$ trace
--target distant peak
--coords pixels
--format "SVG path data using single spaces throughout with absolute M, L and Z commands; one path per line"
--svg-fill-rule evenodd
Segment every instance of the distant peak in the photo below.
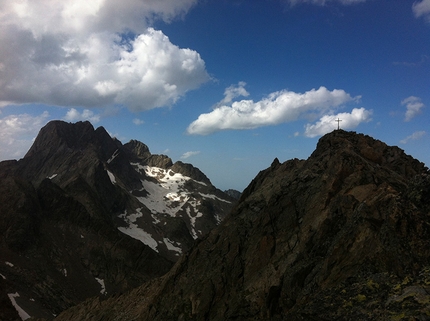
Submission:
M 150 150 L 149 150 L 148 146 L 141 142 L 137 140 L 131 140 L 123 146 L 131 152 L 136 156 L 141 159 L 145 159 L 151 156 Z

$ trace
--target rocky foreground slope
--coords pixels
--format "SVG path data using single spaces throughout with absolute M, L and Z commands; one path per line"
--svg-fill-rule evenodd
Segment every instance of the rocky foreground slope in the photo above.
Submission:
M 168 274 L 146 283 L 126 294 L 104 300 L 96 298 L 63 312 L 56 320 L 64 321 L 73 320 L 428 320 L 430 316 L 430 175 L 425 166 L 396 147 L 390 147 L 368 136 L 339 130 L 321 137 L 314 153 L 306 160 L 294 159 L 281 164 L 276 158 L 270 167 L 259 173 L 244 192 L 238 205 L 225 220 L 179 260 Z
M 132 141 L 124 145 L 111 137 L 102 127 L 95 129 L 88 121 L 72 124 L 59 121 L 54 121 L 47 124 L 40 132 L 33 145 L 22 160 L 0 162 L 0 320 L 16 320 L 20 311 L 22 319 L 31 316 L 52 319 L 63 310 L 93 296 L 107 297 L 133 288 L 168 271 L 179 257 L 192 246 L 194 242 L 218 225 L 234 204 L 235 200 L 214 187 L 206 176 L 198 169 L 189 164 L 179 162 L 173 163 L 167 156 L 151 154 L 147 146 L 137 141 Z

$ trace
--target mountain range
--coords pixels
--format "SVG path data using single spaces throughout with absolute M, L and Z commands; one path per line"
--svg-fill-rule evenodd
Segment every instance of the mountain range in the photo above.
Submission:
M 100 295 L 84 300 L 71 308 L 71 301 L 55 319 L 60 321 L 83 320 L 369 320 L 430 320 L 430 172 L 426 166 L 395 146 L 390 146 L 369 136 L 341 130 L 336 130 L 320 138 L 314 152 L 305 160 L 293 159 L 282 163 L 277 159 L 253 179 L 235 204 L 217 190 L 192 192 L 203 200 L 218 200 L 217 207 L 205 206 L 211 210 L 231 203 L 229 210 L 210 211 L 208 231 L 196 223 L 205 215 L 194 214 L 196 221 L 186 219 L 189 213 L 196 213 L 191 205 L 183 205 L 176 216 L 182 217 L 187 229 L 177 228 L 177 235 L 187 234 L 196 241 L 189 243 L 168 235 L 169 243 L 176 247 L 187 244 L 181 251 L 161 251 L 166 231 L 156 240 L 158 228 L 143 230 L 148 226 L 168 226 L 161 221 L 171 216 L 169 210 L 179 203 L 159 207 L 147 197 L 156 194 L 149 183 L 158 178 L 161 185 L 178 173 L 169 162 L 159 165 L 167 158 L 149 155 L 146 147 L 133 141 L 120 148 L 114 147 L 107 149 L 99 165 L 87 168 L 83 173 L 91 173 L 90 168 L 101 168 L 93 175 L 85 176 L 69 188 L 72 183 L 62 169 L 74 168 L 75 160 L 64 167 L 57 161 L 52 161 L 51 172 L 42 172 L 40 164 L 28 169 L 30 158 L 38 153 L 48 155 L 62 146 L 34 146 L 18 166 L 15 162 L 0 163 L 2 176 L 11 181 L 15 194 L 4 189 L 0 196 L 17 211 L 14 217 L 23 217 L 36 204 L 42 209 L 34 215 L 33 223 L 18 227 L 4 234 L 0 255 L 5 258 L 5 264 L 0 265 L 1 282 L 9 287 L 2 302 L 15 302 L 26 312 L 30 305 L 12 287 L 20 282 L 19 274 L 29 253 L 38 253 L 41 261 L 55 258 L 56 267 L 37 279 L 53 288 L 58 279 L 51 279 L 54 272 L 61 274 L 63 261 L 67 263 L 64 246 L 79 247 L 82 254 L 94 243 L 81 240 L 100 238 L 110 246 L 103 246 L 103 255 L 111 260 L 104 270 L 92 260 L 86 273 L 97 280 L 111 280 L 119 275 L 130 284 L 117 291 L 106 287 L 107 295 Z M 104 222 L 98 210 L 100 205 L 91 203 L 82 196 L 91 192 L 83 186 L 97 186 L 123 191 L 117 195 L 106 190 L 101 204 L 109 209 L 105 224 L 117 228 L 84 234 L 84 231 L 94 231 L 94 220 Z M 39 217 L 45 215 L 56 222 L 55 229 L 49 230 L 76 242 L 50 243 L 46 241 L 49 234 Z M 190 170 L 180 174 L 191 178 L 193 188 L 211 187 L 197 169 L 189 166 Z M 123 254 L 131 245 L 145 249 L 134 261 Z M 150 235 L 156 242 L 143 238 L 137 241 L 127 235 L 136 236 L 134 224 Z M 27 244 L 20 235 L 38 235 L 39 244 Z M 169 183 L 173 190 L 183 183 L 181 178 Z M 34 181 L 17 179 L 39 172 Z M 93 157 L 85 156 L 81 162 L 86 163 Z M 127 162 L 120 162 L 120 157 L 127 157 Z M 60 214 L 70 208 L 66 217 Z M 82 260 L 78 267 L 84 271 Z M 147 219 L 144 224 L 139 218 Z
M 131 289 L 150 279 L 165 274 L 185 251 L 222 221 L 237 200 L 214 187 L 206 176 L 197 168 L 182 162 L 173 163 L 169 157 L 162 155 L 153 155 L 145 144 L 135 140 L 124 144 L 112 137 L 101 127 L 96 129 L 88 122 L 69 123 L 53 120 L 42 129 L 24 158 L 18 161 L 5 161 L 0 163 L 0 286 L 1 305 L 0 320 L 15 320 L 17 306 L 23 310 L 24 315 L 50 319 L 65 309 L 93 296 L 105 297 Z
M 430 316 L 430 173 L 424 164 L 407 155 L 397 147 L 392 147 L 363 134 L 337 130 L 320 138 L 315 150 L 307 160 L 294 159 L 281 163 L 276 158 L 270 167 L 260 172 L 244 191 L 238 204 L 223 221 L 179 260 L 169 272 L 121 296 L 104 300 L 95 299 L 87 301 L 62 313 L 57 320 L 320 320 L 428 320 Z

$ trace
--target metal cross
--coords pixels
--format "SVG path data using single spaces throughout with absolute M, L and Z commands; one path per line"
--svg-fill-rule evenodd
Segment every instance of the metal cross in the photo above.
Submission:
M 340 128 L 339 124 L 340 126 L 340 121 L 343 121 L 341 120 L 339 118 L 334 121 L 338 122 L 338 129 L 337 127 L 338 131 Z

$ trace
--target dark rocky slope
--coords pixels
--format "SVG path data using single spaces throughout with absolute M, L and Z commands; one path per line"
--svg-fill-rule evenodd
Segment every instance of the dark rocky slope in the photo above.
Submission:
M 28 315 L 50 319 L 65 309 L 93 296 L 105 297 L 131 289 L 155 277 L 161 276 L 169 270 L 182 252 L 191 247 L 196 238 L 200 237 L 216 226 L 232 206 L 232 199 L 214 187 L 203 173 L 189 164 L 179 163 L 173 164 L 167 156 L 151 154 L 145 144 L 135 141 L 122 145 L 117 139 L 112 139 L 102 127 L 95 129 L 88 121 L 72 124 L 54 120 L 43 128 L 25 157 L 21 161 L 0 161 L 0 320 L 14 320 L 19 316 L 12 306 L 11 294 L 17 303 Z M 168 188 L 175 187 L 183 202 L 175 198 L 171 200 L 152 191 L 164 191 L 165 184 Z M 147 207 L 145 203 L 168 209 L 168 214 Z M 159 176 L 147 176 L 150 170 L 155 171 Z M 179 180 L 169 184 L 175 177 Z
M 430 176 L 426 167 L 396 147 L 390 147 L 379 141 L 364 135 L 337 130 L 321 138 L 314 153 L 306 160 L 294 159 L 281 164 L 276 158 L 269 168 L 259 173 L 243 193 L 239 204 L 218 228 L 214 229 L 188 253 L 179 260 L 169 273 L 121 296 L 103 301 L 93 299 L 62 313 L 56 320 L 73 320 L 428 320 L 430 313 Z

